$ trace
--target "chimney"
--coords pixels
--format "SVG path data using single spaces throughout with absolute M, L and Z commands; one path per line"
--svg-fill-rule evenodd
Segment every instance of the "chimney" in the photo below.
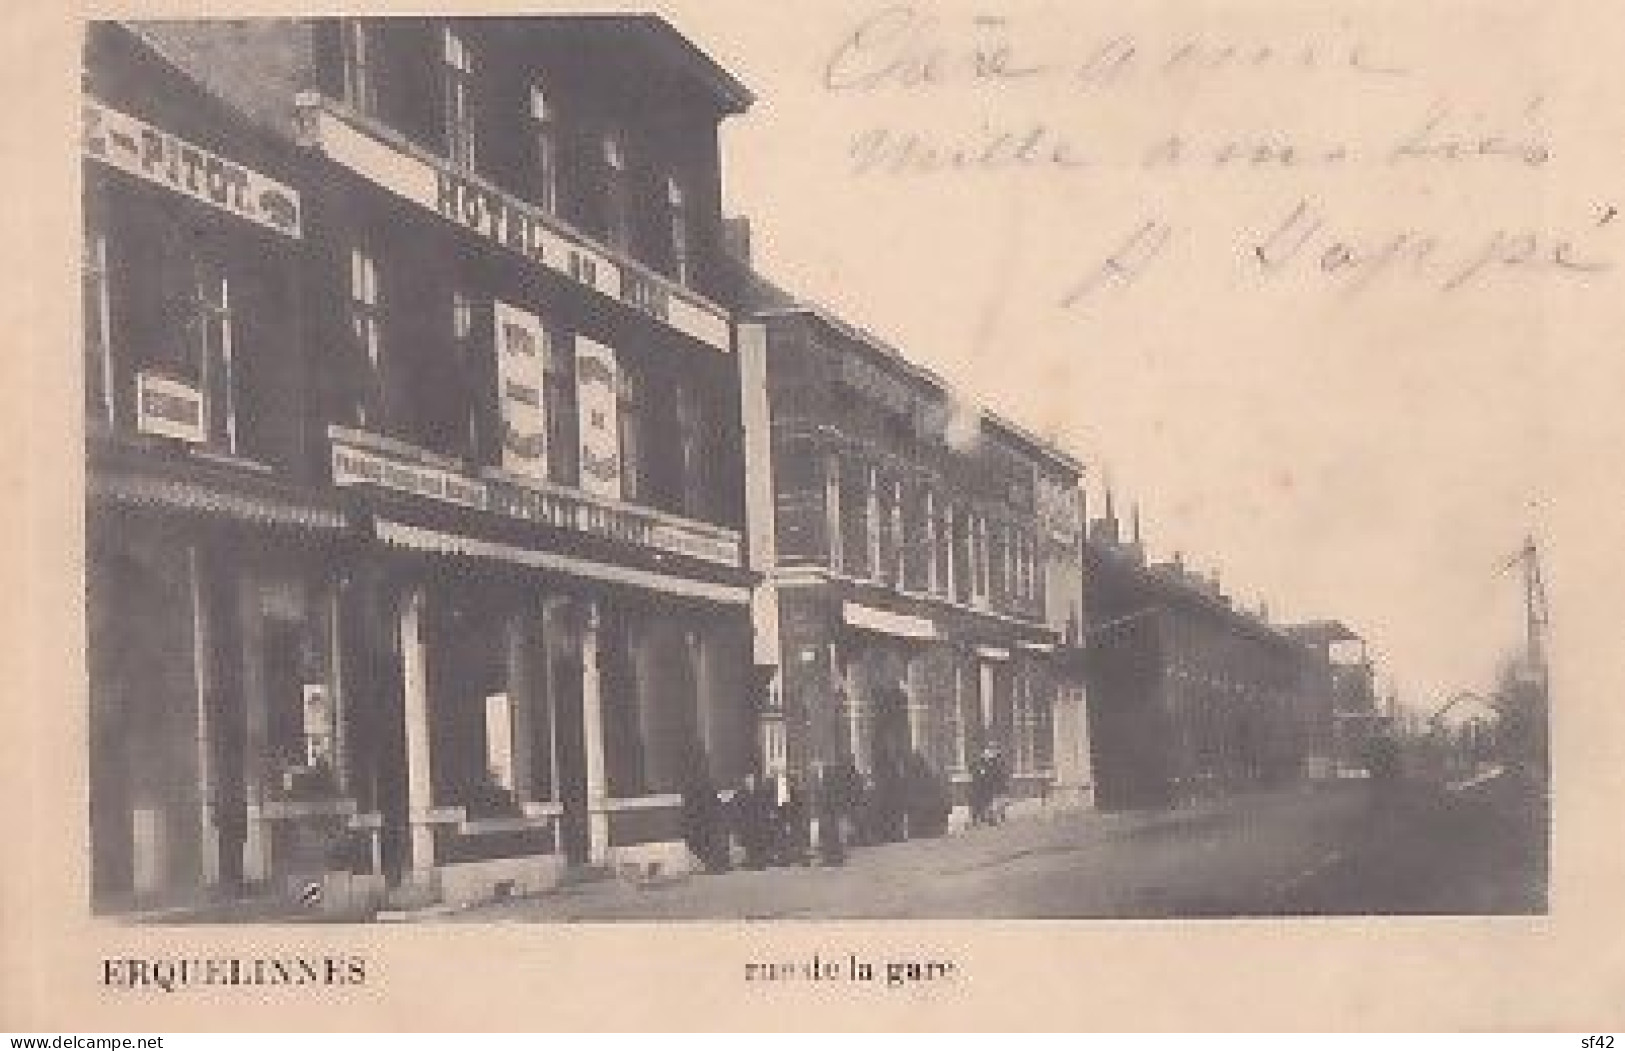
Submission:
M 723 223 L 722 238 L 724 251 L 738 261 L 748 266 L 752 260 L 752 240 L 750 217 L 744 215 L 724 216 Z
M 1115 512 L 1114 494 L 1108 482 L 1104 495 L 1104 516 L 1095 521 L 1091 536 L 1098 542 L 1115 547 L 1120 543 L 1118 523 Z

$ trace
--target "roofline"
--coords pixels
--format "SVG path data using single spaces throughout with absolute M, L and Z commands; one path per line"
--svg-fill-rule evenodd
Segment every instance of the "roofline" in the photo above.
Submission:
M 1312 637 L 1315 642 L 1363 642 L 1368 641 L 1343 622 L 1336 619 L 1319 619 L 1287 625 L 1286 630 L 1301 637 Z
M 1274 645 L 1302 645 L 1302 641 L 1293 634 L 1290 625 L 1278 624 L 1243 606 L 1238 605 L 1222 591 L 1215 593 L 1207 589 L 1198 577 L 1194 577 L 1170 563 L 1145 563 L 1118 554 L 1118 547 L 1086 538 L 1085 550 L 1115 563 L 1117 567 L 1133 574 L 1147 585 L 1158 588 L 1168 601 L 1180 601 L 1200 609 L 1204 613 L 1250 631 L 1254 637 Z
M 714 92 L 726 105 L 726 111 L 736 115 L 747 111 L 756 101 L 756 94 L 746 85 L 662 16 L 648 15 L 656 25 L 657 35 L 675 44 L 708 83 Z
M 871 348 L 915 380 L 933 387 L 946 396 L 959 400 L 975 410 L 980 420 L 1016 439 L 1031 452 L 1080 477 L 1085 471 L 1084 465 L 1073 454 L 1054 443 L 1040 437 L 1025 427 L 979 402 L 959 397 L 959 389 L 935 371 L 912 360 L 893 345 L 870 331 L 838 316 L 820 304 L 799 300 L 795 304 L 753 309 L 743 316 L 745 320 L 804 315 L 816 320 L 837 333 Z
M 631 13 L 508 15 L 495 12 L 476 16 L 519 21 L 558 19 L 581 22 L 622 23 L 637 27 L 652 47 L 665 53 L 696 76 L 722 104 L 722 110 L 731 115 L 742 114 L 756 102 L 756 94 L 663 16 L 650 12 Z

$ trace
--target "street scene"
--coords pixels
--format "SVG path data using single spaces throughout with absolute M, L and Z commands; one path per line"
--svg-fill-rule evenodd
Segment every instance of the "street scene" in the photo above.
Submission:
M 1409 560 L 1388 555 L 1346 568 L 1371 502 L 1341 487 L 1372 472 L 1340 465 L 1322 502 L 1295 497 L 1292 470 L 1258 468 L 1238 532 L 1266 586 L 1158 535 L 1235 513 L 1229 498 L 1183 501 L 1173 480 L 1129 487 L 1077 439 L 1120 398 L 1094 390 L 1045 429 L 946 376 L 926 346 L 906 350 L 782 277 L 795 240 L 768 254 L 724 191 L 725 133 L 752 120 L 757 97 L 730 69 L 662 16 L 561 14 L 518 18 L 327 18 L 92 22 L 86 31 L 83 103 L 89 908 L 123 922 L 555 922 L 892 918 L 1136 918 L 1545 912 L 1548 834 L 1548 613 L 1536 527 L 1503 515 L 1481 552 L 1431 551 L 1467 584 L 1440 609 L 1417 612 Z M 1303 515 L 1295 545 L 1251 535 L 1271 513 Z M 1372 599 L 1358 586 L 1375 571 L 1400 574 Z M 1415 676 L 1436 648 L 1452 660 Z
M 1546 802 L 1541 787 L 1518 773 L 1498 770 L 1472 785 L 1396 785 L 1379 798 L 1368 785 L 1353 784 L 1243 795 L 1172 812 L 1069 814 L 975 830 L 963 836 L 859 850 L 841 869 L 793 868 L 693 877 L 679 882 L 642 886 L 611 880 L 581 884 L 535 900 L 503 902 L 444 915 L 463 922 L 968 918 L 1137 918 L 1421 914 L 1540 914 L 1546 910 Z

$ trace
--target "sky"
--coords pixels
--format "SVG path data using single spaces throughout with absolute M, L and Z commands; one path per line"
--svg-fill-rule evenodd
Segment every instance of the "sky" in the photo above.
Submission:
M 1601 187 L 1584 180 L 1591 106 L 1582 76 L 1549 83 L 1538 23 L 1507 4 L 1479 4 L 1471 21 L 1448 5 L 1396 7 L 1362 19 L 1360 9 L 1235 3 L 1221 19 L 1217 5 L 1131 4 L 806 4 L 789 17 L 760 5 L 692 1 L 663 6 L 672 23 L 757 92 L 754 108 L 724 126 L 726 209 L 751 217 L 756 265 L 781 283 L 877 333 L 988 405 L 1064 445 L 1084 462 L 1092 511 L 1109 483 L 1121 509 L 1139 504 L 1151 556 L 1219 572 L 1228 592 L 1282 621 L 1336 617 L 1362 632 L 1404 704 L 1431 711 L 1458 689 L 1485 689 L 1523 632 L 1521 580 L 1505 566 L 1529 532 L 1543 537 L 1557 473 L 1554 316 L 1594 306 L 1618 239 Z

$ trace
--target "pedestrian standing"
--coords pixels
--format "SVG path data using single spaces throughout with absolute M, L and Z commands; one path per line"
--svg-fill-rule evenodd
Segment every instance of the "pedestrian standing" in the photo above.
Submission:
M 700 759 L 693 763 L 682 793 L 682 813 L 684 838 L 689 849 L 707 872 L 722 872 L 729 867 L 721 808 L 716 792 L 707 772 L 704 760 Z
M 783 863 L 791 865 L 805 865 L 809 861 L 810 845 L 809 815 L 805 795 L 799 778 L 787 773 L 781 780 L 781 801 L 778 809 Z
M 763 809 L 763 787 L 757 775 L 751 773 L 746 775 L 734 798 L 733 809 L 735 824 L 743 849 L 745 867 L 758 870 L 766 867 L 769 855 L 770 821 Z
M 845 841 L 841 801 L 842 791 L 838 766 L 819 763 L 814 768 L 814 781 L 818 828 L 817 841 L 819 860 L 825 866 L 839 866 L 845 863 Z

